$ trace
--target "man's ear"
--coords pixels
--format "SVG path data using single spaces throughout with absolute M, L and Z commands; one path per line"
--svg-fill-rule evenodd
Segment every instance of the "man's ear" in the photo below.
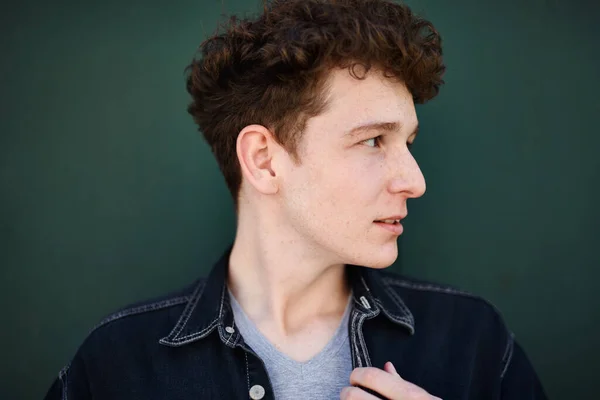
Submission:
M 272 167 L 272 159 L 275 149 L 278 145 L 274 139 L 271 131 L 261 125 L 248 125 L 240 131 L 237 138 L 236 145 L 236 151 L 242 174 L 245 179 L 259 192 L 265 194 L 275 194 L 278 190 L 277 177 L 275 172 Z

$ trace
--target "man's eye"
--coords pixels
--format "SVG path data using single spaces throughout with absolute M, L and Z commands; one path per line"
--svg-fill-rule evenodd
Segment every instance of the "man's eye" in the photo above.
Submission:
M 376 136 L 378 137 L 371 138 L 364 141 L 362 143 L 370 147 L 378 147 L 380 142 L 381 136 Z

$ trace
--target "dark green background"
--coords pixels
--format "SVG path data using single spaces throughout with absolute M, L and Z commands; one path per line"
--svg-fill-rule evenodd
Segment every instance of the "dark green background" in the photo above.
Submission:
M 1 316 L 0 399 L 40 399 L 61 367 L 66 364 L 90 329 L 105 315 L 127 303 L 175 289 L 205 271 L 232 239 L 235 224 L 232 204 L 215 162 L 184 109 L 188 101 L 182 72 L 202 39 L 213 31 L 221 13 L 257 11 L 258 1 L 145 1 L 49 2 L 37 0 L 0 8 L 0 191 L 0 283 Z M 442 94 L 430 104 L 418 108 L 423 129 L 414 150 L 429 183 L 425 198 L 411 202 L 400 259 L 393 268 L 414 276 L 449 283 L 481 295 L 495 303 L 527 351 L 552 398 L 580 399 L 596 397 L 600 367 L 599 233 L 600 136 L 597 127 L 599 113 L 599 6 L 590 1 L 528 0 L 480 1 L 414 0 L 408 3 L 434 22 L 443 35 L 448 70 Z

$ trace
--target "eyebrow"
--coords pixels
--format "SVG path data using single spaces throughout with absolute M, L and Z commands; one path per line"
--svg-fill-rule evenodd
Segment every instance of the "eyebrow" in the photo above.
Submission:
M 362 133 L 369 131 L 381 131 L 390 132 L 399 131 L 403 125 L 399 122 L 374 122 L 372 123 L 368 123 L 357 126 L 345 133 L 345 136 L 356 136 Z M 419 125 L 417 125 L 413 132 L 409 136 L 417 136 L 419 129 Z

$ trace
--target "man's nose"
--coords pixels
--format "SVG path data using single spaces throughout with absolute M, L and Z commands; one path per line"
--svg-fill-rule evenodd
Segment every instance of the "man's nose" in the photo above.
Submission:
M 397 160 L 392 167 L 392 178 L 389 183 L 389 191 L 392 193 L 405 193 L 406 196 L 410 198 L 416 198 L 420 197 L 425 193 L 426 187 L 425 179 L 416 161 L 410 152 L 407 149 Z

